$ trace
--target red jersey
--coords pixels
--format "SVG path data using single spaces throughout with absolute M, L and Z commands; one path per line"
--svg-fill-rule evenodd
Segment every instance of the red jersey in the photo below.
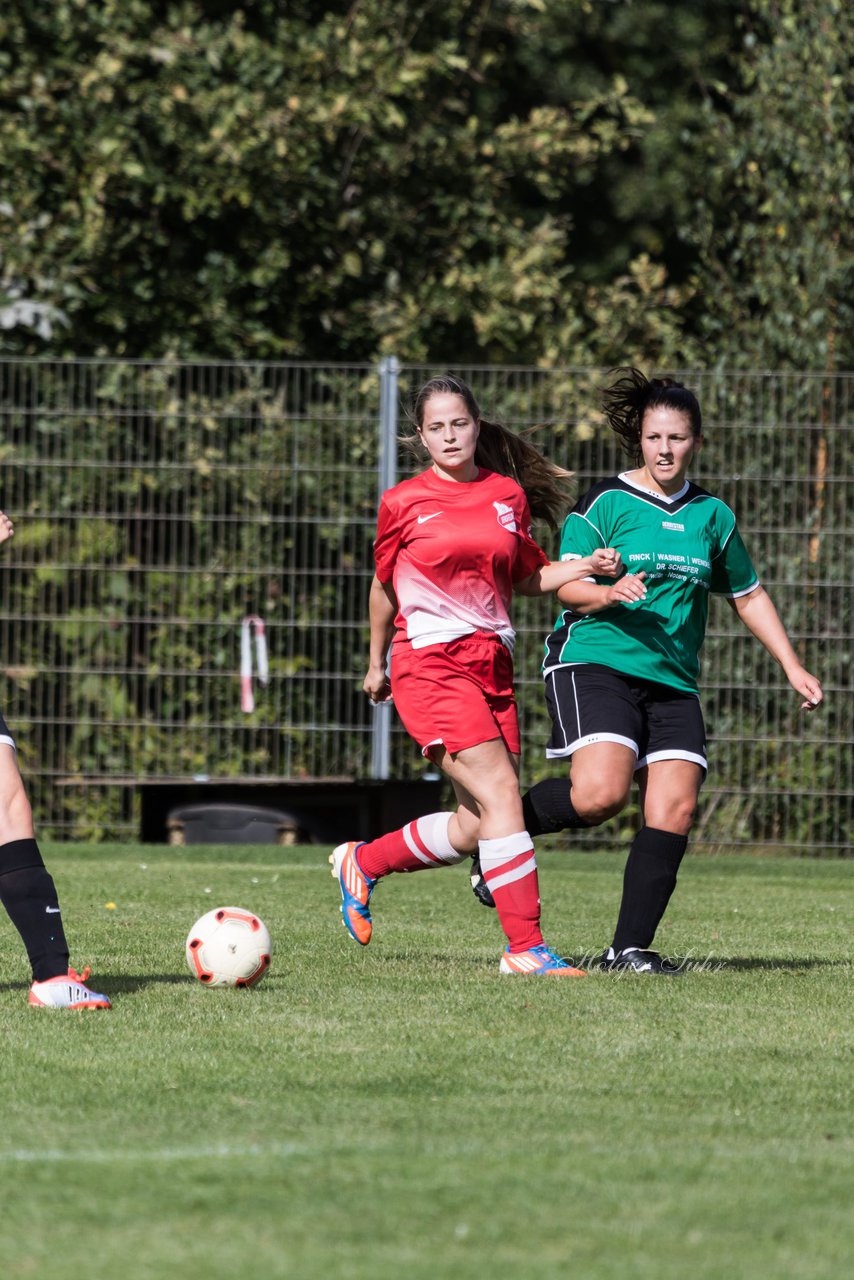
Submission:
M 397 629 L 417 649 L 478 631 L 495 632 L 512 652 L 515 636 L 509 613 L 513 584 L 530 576 L 540 566 L 550 562 L 531 536 L 529 507 L 523 489 L 512 479 L 481 468 L 474 481 L 461 483 L 442 479 L 430 469 L 393 487 L 384 494 L 380 504 L 375 552 L 377 578 L 384 583 L 392 583 L 398 600 Z

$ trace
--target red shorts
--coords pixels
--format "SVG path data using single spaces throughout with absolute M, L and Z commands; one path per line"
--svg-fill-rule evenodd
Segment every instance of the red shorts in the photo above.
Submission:
M 513 665 L 510 653 L 498 637 L 477 631 L 449 642 L 413 649 L 409 641 L 396 641 L 392 650 L 391 681 L 394 704 L 408 733 L 421 746 L 423 756 L 429 756 L 431 747 L 441 744 L 452 754 L 486 741 L 501 737 L 510 753 L 520 754 L 521 744 L 513 685 Z

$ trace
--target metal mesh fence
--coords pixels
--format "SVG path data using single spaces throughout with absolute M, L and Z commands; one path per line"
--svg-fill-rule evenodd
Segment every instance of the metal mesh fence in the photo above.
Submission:
M 195 777 L 272 779 L 365 778 L 371 773 L 373 714 L 360 689 L 367 651 L 367 593 L 378 488 L 380 372 L 375 366 L 141 363 L 112 361 L 0 361 L 3 479 L 0 505 L 16 522 L 16 539 L 2 549 L 5 597 L 2 637 L 6 682 L 2 706 L 17 743 L 42 834 L 58 838 L 136 835 L 139 825 L 137 782 Z M 820 715 L 804 717 L 781 672 L 720 600 L 713 604 L 704 660 L 704 704 L 710 736 L 710 770 L 695 842 L 846 852 L 854 793 L 848 684 L 851 638 L 852 393 L 854 376 L 684 373 L 703 403 L 708 438 L 693 478 L 733 505 L 754 561 L 807 665 L 823 679 L 828 699 Z M 602 371 L 463 368 L 486 412 L 516 427 L 545 424 L 537 439 L 548 455 L 576 470 L 579 488 L 624 466 L 596 412 Z M 537 664 L 554 612 L 549 602 L 518 599 L 517 670 L 525 745 L 525 781 L 556 771 L 542 758 L 546 729 Z M 247 613 L 263 617 L 269 642 L 271 679 L 248 716 L 240 708 L 240 623 Z M 425 765 L 399 725 L 389 745 L 392 777 L 418 777 Z M 402 401 L 433 370 L 406 365 L 399 374 Z M 622 840 L 632 812 L 595 834 L 596 843 Z M 556 554 L 557 539 L 540 530 L 545 549 Z M 401 453 L 399 475 L 412 468 Z

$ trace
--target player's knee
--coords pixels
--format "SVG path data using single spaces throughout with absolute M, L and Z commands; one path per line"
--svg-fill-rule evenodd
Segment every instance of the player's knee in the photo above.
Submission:
M 688 835 L 693 825 L 696 812 L 696 803 L 692 800 L 679 803 L 675 808 L 668 829 L 680 835 Z
M 33 828 L 31 807 L 22 783 L 21 785 L 3 793 L 0 797 L 0 845 L 17 840 L 33 837 Z
M 622 811 L 629 799 L 629 791 L 614 785 L 608 780 L 603 780 L 579 795 L 578 799 L 574 799 L 575 807 L 580 816 L 591 825 L 599 825 Z M 575 798 L 575 788 L 573 794 Z
M 688 835 L 692 828 L 697 806 L 696 802 L 692 796 L 671 801 L 665 806 L 651 811 L 648 804 L 644 816 L 646 825 L 655 828 L 671 832 L 677 835 Z

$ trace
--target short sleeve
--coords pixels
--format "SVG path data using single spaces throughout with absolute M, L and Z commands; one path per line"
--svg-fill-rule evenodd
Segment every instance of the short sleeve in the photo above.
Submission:
M 374 553 L 377 578 L 385 584 L 393 580 L 394 568 L 402 546 L 402 530 L 397 513 L 393 511 L 384 496 L 380 503 L 377 526 L 377 533 L 374 545 Z
M 606 543 L 599 529 L 581 512 L 574 510 L 567 516 L 562 528 L 560 548 L 560 560 L 565 561 L 590 556 L 595 550 L 605 547 Z
M 540 567 L 549 563 L 549 558 L 532 536 L 530 511 L 527 500 L 523 498 L 518 527 L 518 542 L 512 577 L 514 584 L 529 577 Z
M 733 597 L 745 594 L 754 589 L 760 582 L 734 520 L 719 552 L 713 557 L 710 588 L 713 593 Z

